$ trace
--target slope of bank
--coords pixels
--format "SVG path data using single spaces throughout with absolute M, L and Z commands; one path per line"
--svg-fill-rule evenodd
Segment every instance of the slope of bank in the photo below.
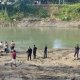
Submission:
M 43 28 L 47 27 L 60 28 L 71 28 L 72 29 L 73 28 L 80 29 L 80 21 L 63 21 L 56 19 L 45 19 L 47 20 L 43 19 L 35 20 L 37 19 L 30 19 L 24 18 L 20 21 L 10 22 L 6 21 L 8 22 L 4 21 L 6 22 L 1 22 L 0 25 L 0 27 L 5 27 L 3 28 L 8 27 L 13 27 L 13 28 L 17 27 L 22 28 L 26 27 L 37 28 Z
M 38 21 L 34 20 L 30 20 L 24 19 L 20 21 L 19 21 L 16 26 L 19 27 L 44 27 L 42 28 L 47 27 L 61 28 L 75 28 L 80 29 L 80 21 L 63 21 L 56 19 L 58 20 L 54 19 L 45 19 L 47 20 L 43 19 Z

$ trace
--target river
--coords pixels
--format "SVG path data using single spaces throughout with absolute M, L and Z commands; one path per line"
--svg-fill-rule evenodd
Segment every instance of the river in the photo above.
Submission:
M 49 48 L 71 48 L 75 46 L 76 44 L 80 43 L 80 30 L 78 29 L 63 29 L 50 27 L 42 28 L 43 27 L 39 28 L 30 28 L 32 27 L 28 28 L 30 27 L 26 28 L 16 28 L 18 27 L 13 28 L 9 27 L 9 28 L 8 27 L 4 28 L 0 28 L 0 41 L 4 41 L 2 42 L 8 41 L 10 43 L 12 40 L 15 41 L 16 45 L 16 49 L 21 50 L 27 49 L 29 46 L 32 47 L 33 47 L 34 43 L 38 48 L 39 49 L 43 49 L 46 44 L 48 47 Z

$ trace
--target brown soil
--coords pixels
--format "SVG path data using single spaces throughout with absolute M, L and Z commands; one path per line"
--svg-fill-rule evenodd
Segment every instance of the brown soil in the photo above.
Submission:
M 43 58 L 43 51 L 38 51 L 37 54 L 37 59 L 33 59 L 33 57 L 31 61 L 27 61 L 27 54 L 25 53 L 17 53 L 17 67 L 11 68 L 10 64 L 11 58 L 10 54 L 4 56 L 0 56 L 0 80 L 28 80 L 26 79 L 33 80 L 80 80 L 80 59 L 77 60 L 73 55 L 74 55 L 74 49 L 58 49 L 54 50 L 49 50 L 48 53 L 48 58 L 44 59 Z

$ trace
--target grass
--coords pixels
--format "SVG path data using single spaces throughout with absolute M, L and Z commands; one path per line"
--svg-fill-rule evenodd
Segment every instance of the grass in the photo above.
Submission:
M 80 20 L 80 3 L 76 4 L 69 5 L 71 4 L 68 5 L 66 4 L 64 5 L 58 6 L 58 9 L 57 14 L 53 15 L 54 16 L 60 19 L 65 21 L 66 19 L 66 21 L 73 20 Z
M 25 17 L 28 18 L 28 17 L 32 17 L 33 19 L 33 16 L 37 18 L 45 18 L 46 20 L 47 16 L 50 20 L 50 18 L 54 18 L 55 20 L 55 18 L 65 21 L 76 20 L 80 20 L 80 3 L 75 3 L 77 4 L 70 4 L 58 5 L 52 4 L 48 6 L 44 7 L 45 6 L 38 6 L 28 5 L 30 6 L 27 5 L 25 10 L 21 11 L 17 10 L 17 9 L 16 7 L 16 12 L 14 11 L 12 11 L 16 13 L 13 13 L 13 14 L 9 16 L 8 13 L 10 12 L 6 13 L 8 12 L 3 10 L 4 11 L 0 11 L 0 20 L 4 20 L 2 21 L 7 20 L 8 21 L 9 20 L 13 20 L 15 17 L 16 20 L 20 20 Z

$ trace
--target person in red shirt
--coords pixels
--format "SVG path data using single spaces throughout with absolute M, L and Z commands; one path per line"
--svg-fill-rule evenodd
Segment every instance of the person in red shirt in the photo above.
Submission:
M 16 68 L 16 51 L 14 49 L 11 53 L 12 59 L 11 64 L 11 68 L 14 64 Z

